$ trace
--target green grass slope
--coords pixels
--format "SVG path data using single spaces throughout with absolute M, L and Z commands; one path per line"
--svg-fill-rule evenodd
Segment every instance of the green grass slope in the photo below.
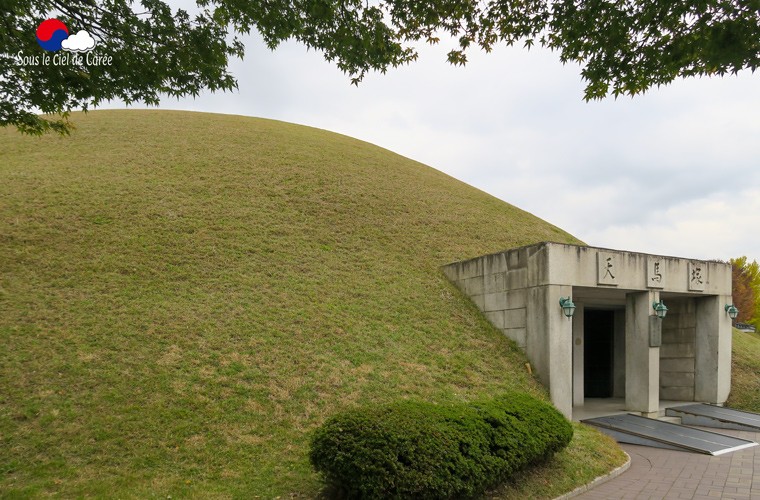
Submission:
M 760 334 L 745 332 L 734 329 L 733 333 L 732 356 L 732 377 L 731 392 L 726 405 L 739 409 L 755 412 L 760 412 Z
M 443 263 L 544 240 L 578 243 L 572 236 L 535 217 L 424 165 L 355 139 L 307 127 L 253 118 L 167 111 L 100 111 L 74 117 L 78 130 L 70 137 L 24 137 L 9 129 L 0 133 L 0 495 L 164 496 L 237 497 L 318 494 L 320 485 L 305 459 L 309 432 L 330 414 L 356 403 L 414 396 L 436 401 L 468 399 L 506 389 L 519 389 L 545 397 L 543 389 L 525 373 L 523 355 L 480 316 L 475 307 L 446 281 L 439 269 Z

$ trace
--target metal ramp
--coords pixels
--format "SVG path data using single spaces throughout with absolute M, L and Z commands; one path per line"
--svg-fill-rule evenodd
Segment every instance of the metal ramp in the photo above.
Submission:
M 583 420 L 582 422 L 596 427 L 611 436 L 619 442 L 661 448 L 702 453 L 712 455 L 719 455 L 759 445 L 754 442 L 720 434 L 630 414 L 620 414 Z
M 760 414 L 726 408 L 714 405 L 700 403 L 689 405 L 666 408 L 666 416 L 680 417 L 683 424 L 717 428 L 759 432 L 760 430 Z

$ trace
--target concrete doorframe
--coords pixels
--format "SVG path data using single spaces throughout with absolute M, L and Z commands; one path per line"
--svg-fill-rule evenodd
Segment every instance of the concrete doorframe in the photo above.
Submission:
M 625 351 L 625 309 L 621 306 L 612 307 L 577 301 L 576 306 L 576 311 L 573 317 L 573 406 L 578 407 L 584 405 L 587 398 L 585 392 L 585 333 L 587 310 L 610 310 L 614 315 L 613 335 L 612 372 L 612 393 L 609 399 L 620 399 L 625 397 L 625 368 L 626 364 Z

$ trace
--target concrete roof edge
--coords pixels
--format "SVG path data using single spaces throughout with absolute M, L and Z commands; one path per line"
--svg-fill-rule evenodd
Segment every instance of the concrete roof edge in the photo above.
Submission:
M 498 255 L 503 254 L 507 252 L 529 248 L 534 247 L 544 246 L 550 243 L 565 244 L 553 242 L 543 241 L 537 243 L 525 245 L 518 247 L 509 248 L 502 250 L 486 254 L 481 255 L 467 259 L 451 262 L 443 265 L 440 267 L 445 267 L 456 264 L 469 262 L 475 260 L 486 257 Z
M 446 267 L 454 264 L 463 263 L 490 256 L 502 254 L 511 251 L 519 250 L 534 247 L 553 245 L 572 247 L 595 250 L 600 250 L 614 252 L 633 254 L 637 254 L 646 256 L 661 257 L 670 259 L 687 260 L 721 264 L 730 266 L 729 262 L 716 259 L 699 259 L 688 257 L 681 257 L 632 251 L 587 245 L 547 241 L 543 241 L 537 243 L 525 245 L 518 247 L 510 248 L 499 251 L 445 264 L 440 267 Z

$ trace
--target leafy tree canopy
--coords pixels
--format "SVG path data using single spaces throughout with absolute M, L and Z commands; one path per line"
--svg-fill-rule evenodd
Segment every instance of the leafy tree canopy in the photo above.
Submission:
M 450 64 L 465 65 L 468 52 L 476 47 L 489 52 L 497 44 L 532 46 L 537 44 L 557 51 L 562 62 L 579 62 L 586 85 L 585 99 L 596 99 L 611 95 L 634 95 L 681 77 L 734 73 L 746 68 L 754 70 L 760 58 L 760 0 L 582 0 L 199 0 L 193 14 L 172 8 L 162 0 L 71 0 L 2 0 L 0 40 L 0 125 L 16 125 L 22 132 L 67 131 L 66 111 L 80 108 L 85 109 L 111 99 L 157 104 L 161 95 L 197 95 L 202 89 L 229 90 L 237 86 L 227 67 L 231 57 L 242 57 L 245 50 L 238 36 L 257 29 L 271 49 L 292 38 L 321 52 L 358 84 L 368 71 L 382 71 L 416 60 L 419 42 L 440 43 L 441 36 L 456 40 L 447 57 Z M 38 46 L 35 33 L 41 21 L 52 17 L 60 20 L 73 32 L 85 29 L 98 42 L 93 52 L 112 64 L 94 64 L 84 57 L 55 65 L 40 58 L 54 55 Z M 38 117 L 37 112 L 65 114 L 63 119 Z

